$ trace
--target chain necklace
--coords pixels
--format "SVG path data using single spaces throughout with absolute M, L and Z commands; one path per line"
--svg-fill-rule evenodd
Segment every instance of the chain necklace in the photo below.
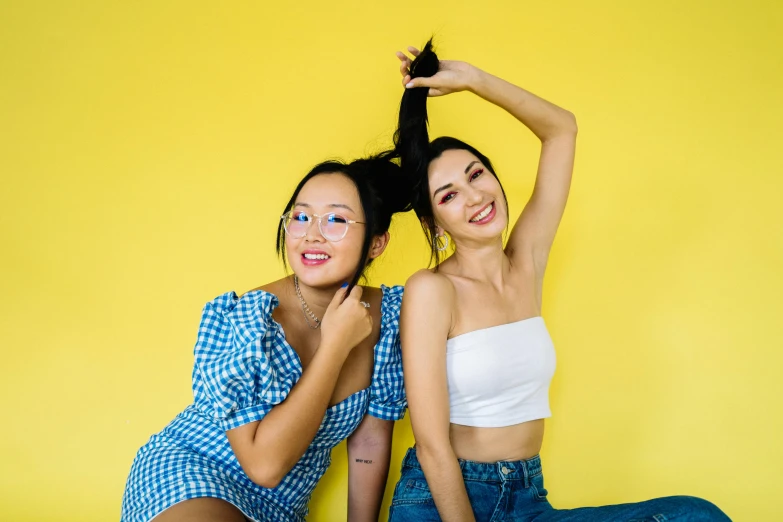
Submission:
M 317 329 L 321 326 L 321 322 L 318 318 L 310 309 L 306 303 L 301 293 L 298 281 L 298 277 L 294 274 L 294 279 L 295 289 L 297 296 L 301 303 L 303 315 L 305 319 L 305 321 L 309 328 L 313 329 Z M 311 323 L 310 319 L 313 319 L 315 326 Z

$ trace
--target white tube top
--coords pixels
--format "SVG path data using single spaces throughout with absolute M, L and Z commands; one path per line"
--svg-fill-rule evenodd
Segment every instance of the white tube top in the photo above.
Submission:
M 520 321 L 468 332 L 447 340 L 447 375 L 451 423 L 477 427 L 503 427 L 551 416 L 548 398 L 549 385 L 555 371 L 556 359 L 552 341 L 542 317 L 538 316 Z

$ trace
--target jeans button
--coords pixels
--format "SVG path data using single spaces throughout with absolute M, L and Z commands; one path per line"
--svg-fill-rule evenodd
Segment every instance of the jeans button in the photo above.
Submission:
M 510 470 L 506 467 L 504 465 L 501 469 L 502 473 L 504 474 L 508 474 Z

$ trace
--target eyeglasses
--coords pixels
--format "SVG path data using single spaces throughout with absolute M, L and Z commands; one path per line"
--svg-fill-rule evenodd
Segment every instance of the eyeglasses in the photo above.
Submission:
M 334 242 L 342 240 L 347 234 L 349 225 L 354 224 L 365 224 L 365 223 L 349 219 L 339 214 L 333 213 L 329 213 L 322 215 L 312 214 L 312 216 L 304 211 L 292 210 L 281 216 L 285 231 L 289 237 L 298 239 L 306 235 L 313 220 L 317 220 L 320 233 L 326 240 Z

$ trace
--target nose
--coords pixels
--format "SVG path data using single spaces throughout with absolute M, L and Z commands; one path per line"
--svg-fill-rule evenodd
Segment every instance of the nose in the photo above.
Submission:
M 465 194 L 467 201 L 468 205 L 473 206 L 480 204 L 483 200 L 483 194 L 479 191 L 469 186 Z
M 324 242 L 325 238 L 321 235 L 319 217 L 314 216 L 308 225 L 306 233 L 304 239 L 308 242 Z

